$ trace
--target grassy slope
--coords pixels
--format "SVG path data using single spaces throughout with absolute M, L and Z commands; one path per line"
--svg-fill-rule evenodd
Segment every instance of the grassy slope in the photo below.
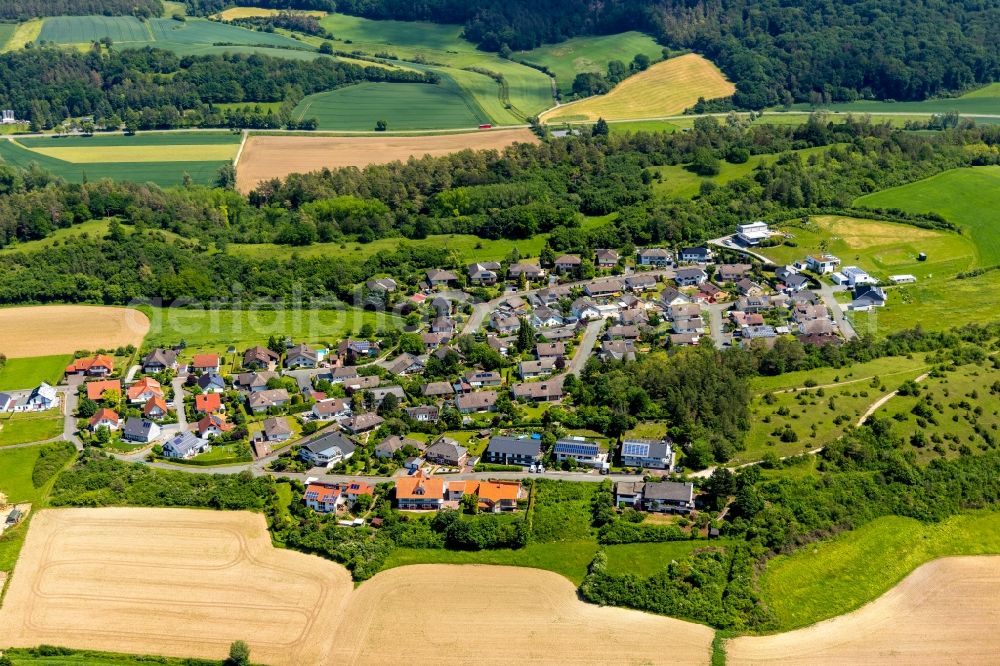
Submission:
M 885 379 L 923 368 L 927 365 L 923 354 L 916 354 L 912 358 L 900 357 L 886 357 L 841 368 L 821 368 L 784 374 L 771 377 L 757 377 L 752 380 L 752 388 L 756 394 L 762 394 L 768 391 L 779 391 L 801 387 L 806 388 L 805 382 L 810 380 L 815 383 L 813 387 L 834 384 L 841 386 L 870 381 L 875 376 Z
M 8 38 L 5 44 L 0 48 L 0 52 L 18 50 L 24 47 L 28 43 L 33 42 L 38 38 L 39 34 L 43 27 L 43 19 L 33 19 L 28 21 L 22 22 L 16 25 L 12 33 Z
M 10 38 L 14 33 L 17 27 L 17 24 L 9 23 L 0 23 L 0 53 L 4 50 L 7 43 Z
M 0 447 L 33 442 L 40 442 L 59 437 L 63 431 L 63 418 L 59 410 L 49 410 L 41 413 L 27 413 L 5 414 L 0 417 Z
M 965 115 L 986 114 L 994 115 L 1000 113 L 1000 83 L 993 83 L 956 98 L 935 99 L 913 102 L 893 102 L 865 101 L 831 104 L 824 107 L 834 111 L 849 112 L 931 113 L 942 113 L 957 111 Z M 808 104 L 799 104 L 792 107 L 794 109 L 810 109 Z
M 910 518 L 886 517 L 830 540 L 807 546 L 793 554 L 772 559 L 760 580 L 764 600 L 777 615 L 781 630 L 793 629 L 854 610 L 889 590 L 920 564 L 944 556 L 1000 553 L 1000 513 L 974 513 L 953 517 L 939 524 L 923 524 Z
M 696 549 L 711 546 L 726 545 L 727 541 L 698 541 L 679 541 L 659 543 L 644 543 L 612 545 L 604 547 L 608 558 L 608 573 L 615 575 L 632 574 L 641 577 L 649 577 L 665 568 L 672 560 L 679 559 L 689 554 Z
M 577 37 L 554 45 L 545 45 L 535 49 L 516 53 L 514 59 L 545 66 L 554 74 L 559 88 L 564 94 L 571 92 L 574 79 L 577 74 L 587 72 L 606 74 L 608 63 L 613 60 L 621 60 L 627 67 L 635 55 L 641 53 L 647 55 L 652 61 L 662 57 L 662 47 L 657 44 L 654 39 L 642 33 L 632 31 L 620 34 L 585 37 Z
M 400 319 L 386 315 L 381 322 L 377 313 L 352 309 L 340 310 L 254 311 L 161 309 L 145 307 L 139 308 L 150 317 L 151 329 L 143 344 L 149 347 L 173 345 L 184 339 L 189 347 L 208 348 L 223 352 L 230 344 L 241 350 L 251 345 L 265 343 L 270 335 L 287 335 L 298 341 L 314 343 L 339 339 L 349 332 L 357 332 L 364 323 L 371 322 L 378 327 L 398 325 Z
M 51 356 L 24 358 L 9 358 L 0 372 L 0 391 L 33 388 L 43 381 L 55 385 L 61 378 L 65 367 L 71 360 L 70 355 L 57 355 Z

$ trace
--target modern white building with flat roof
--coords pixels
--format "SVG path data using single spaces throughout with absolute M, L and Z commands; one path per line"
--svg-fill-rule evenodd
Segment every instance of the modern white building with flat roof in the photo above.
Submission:
M 765 240 L 771 235 L 771 231 L 766 223 L 762 221 L 757 221 L 749 223 L 737 225 L 737 230 L 736 237 L 746 245 L 756 245 Z

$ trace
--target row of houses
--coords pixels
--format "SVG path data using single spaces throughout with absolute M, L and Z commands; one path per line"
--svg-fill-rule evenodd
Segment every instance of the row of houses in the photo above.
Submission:
M 516 511 L 519 499 L 524 495 L 520 482 L 464 480 L 450 480 L 442 477 L 426 476 L 420 470 L 412 475 L 396 479 L 394 494 L 397 507 L 401 510 L 433 511 L 443 509 L 450 503 L 456 505 L 466 495 L 475 495 L 480 510 L 495 513 Z

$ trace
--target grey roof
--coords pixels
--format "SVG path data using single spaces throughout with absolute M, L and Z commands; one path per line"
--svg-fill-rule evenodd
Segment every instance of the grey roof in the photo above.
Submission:
M 384 418 L 373 412 L 362 413 L 345 420 L 343 424 L 345 428 L 356 431 L 370 429 L 378 426 L 384 422 Z
M 470 393 L 459 395 L 455 397 L 456 406 L 460 409 L 478 409 L 489 408 L 496 404 L 498 395 L 496 391 L 491 390 Z
M 178 453 L 182 457 L 187 455 L 191 450 L 199 448 L 205 444 L 205 441 L 190 432 L 186 432 L 177 435 L 164 445 L 164 448 L 170 447 L 174 451 Z
M 158 348 L 148 353 L 143 360 L 143 367 L 152 364 L 158 364 L 167 367 L 174 365 L 177 360 L 177 353 L 171 350 L 166 350 Z
M 675 276 L 680 279 L 691 279 L 705 277 L 707 278 L 707 275 L 703 269 L 697 268 L 683 268 L 676 271 Z
M 375 448 L 375 452 L 390 455 L 406 446 L 410 446 L 420 451 L 425 451 L 426 445 L 416 439 L 406 438 L 396 435 L 390 435 L 380 442 Z
M 251 407 L 268 407 L 283 401 L 287 402 L 290 398 L 286 389 L 274 389 L 272 390 L 266 390 L 250 394 L 249 401 Z
M 200 376 L 197 381 L 200 388 L 204 389 L 213 386 L 225 387 L 225 381 L 220 374 L 214 372 L 210 372 Z
M 669 443 L 663 440 L 627 439 L 622 442 L 622 456 L 637 456 L 645 458 L 656 458 L 660 459 L 669 457 L 671 450 Z
M 517 455 L 531 457 L 539 457 L 541 454 L 541 443 L 539 439 L 526 438 L 519 438 L 507 436 L 494 436 L 490 440 L 487 450 L 488 453 L 496 455 L 508 455 L 512 456 Z
M 14 400 L 13 396 L 7 393 L 0 392 L 0 406 L 5 405 L 10 402 Z
M 265 433 L 270 437 L 282 434 L 291 434 L 292 430 L 287 421 L 283 418 L 272 417 L 264 420 L 262 426 Z
M 430 457 L 443 457 L 450 460 L 458 460 L 467 454 L 467 449 L 459 444 L 453 439 L 442 437 L 426 450 L 426 455 Z
M 148 438 L 151 430 L 155 425 L 152 421 L 136 417 L 129 417 L 126 421 L 123 430 L 123 434 L 130 437 Z
M 646 500 L 656 500 L 693 502 L 693 484 L 667 481 L 662 482 L 647 482 L 643 489 L 643 498 Z
M 339 432 L 334 431 L 330 431 L 304 444 L 303 448 L 315 454 L 320 454 L 334 448 L 338 448 L 343 456 L 347 456 L 355 451 L 356 447 L 352 441 Z

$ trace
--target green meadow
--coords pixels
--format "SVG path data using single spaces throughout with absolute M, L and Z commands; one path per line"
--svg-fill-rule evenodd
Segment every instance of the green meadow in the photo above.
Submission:
M 922 114 L 944 113 L 956 111 L 964 115 L 974 116 L 978 114 L 995 115 L 1000 113 L 1000 83 L 993 83 L 957 97 L 931 99 L 922 101 L 904 102 L 860 101 L 828 104 L 821 107 L 835 112 L 870 113 L 898 113 L 902 114 L 913 113 Z M 794 110 L 810 110 L 812 105 L 804 104 L 797 104 L 789 107 Z
M 957 555 L 1000 554 L 1000 512 L 977 512 L 952 517 L 940 523 L 929 524 L 897 516 L 884 517 L 828 540 L 805 546 L 790 555 L 780 555 L 770 560 L 759 581 L 764 603 L 777 615 L 780 630 L 794 629 L 852 611 L 885 593 L 921 564 L 941 557 Z
M 72 360 L 70 355 L 57 355 L 51 356 L 24 358 L 9 358 L 0 370 L 0 391 L 33 388 L 44 382 L 54 385 L 61 379 L 66 365 Z
M 63 431 L 64 421 L 60 410 L 48 410 L 43 412 L 6 413 L 0 416 L 0 447 L 44 441 L 59 437 Z
M 589 72 L 606 74 L 609 61 L 619 60 L 627 67 L 636 54 L 643 54 L 649 57 L 652 62 L 663 58 L 663 48 L 651 37 L 639 32 L 632 31 L 613 35 L 578 37 L 556 44 L 546 45 L 527 51 L 518 52 L 513 56 L 516 60 L 545 66 L 555 77 L 557 85 L 563 94 L 569 94 L 572 90 L 573 82 L 577 74 Z

